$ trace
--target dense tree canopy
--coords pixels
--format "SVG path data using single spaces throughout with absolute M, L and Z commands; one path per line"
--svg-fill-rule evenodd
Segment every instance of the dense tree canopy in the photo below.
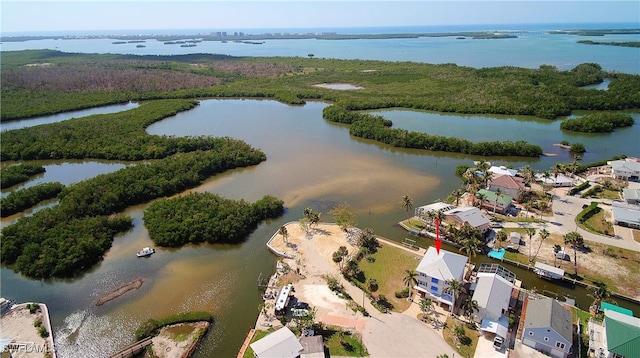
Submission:
M 56 182 L 54 183 L 43 183 L 28 188 L 16 190 L 12 192 L 4 198 L 0 199 L 0 206 L 2 210 L 0 213 L 2 217 L 7 217 L 32 207 L 42 201 L 55 198 L 63 189 L 64 185 Z
M 45 168 L 42 166 L 26 163 L 21 164 L 13 165 L 2 168 L 0 172 L 1 184 L 2 188 L 7 188 L 29 180 L 32 176 L 43 173 L 45 172 Z
M 283 214 L 283 201 L 267 196 L 252 205 L 242 200 L 237 201 L 223 198 L 211 193 L 192 193 L 181 197 L 155 201 L 145 210 L 144 217 L 145 224 L 153 241 L 159 246 L 179 246 L 189 242 L 230 243 L 236 243 L 245 239 L 250 232 L 254 230 L 260 220 Z
M 626 114 L 618 113 L 600 112 L 598 113 L 589 114 L 582 117 L 569 119 L 564 120 L 561 124 L 561 129 L 582 132 L 590 132 L 594 133 L 611 132 L 616 128 L 632 126 L 635 121 L 632 117 Z

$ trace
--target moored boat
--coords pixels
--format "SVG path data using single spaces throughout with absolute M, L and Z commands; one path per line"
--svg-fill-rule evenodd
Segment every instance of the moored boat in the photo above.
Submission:
M 144 247 L 142 250 L 137 252 L 136 255 L 136 256 L 140 257 L 149 256 L 155 253 L 155 249 L 148 247 Z

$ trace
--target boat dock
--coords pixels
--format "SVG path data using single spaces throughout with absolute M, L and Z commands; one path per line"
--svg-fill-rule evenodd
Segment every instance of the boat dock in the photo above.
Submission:
M 564 276 L 564 270 L 556 267 L 539 262 L 535 262 L 535 266 L 533 271 L 541 277 L 549 279 L 562 279 Z

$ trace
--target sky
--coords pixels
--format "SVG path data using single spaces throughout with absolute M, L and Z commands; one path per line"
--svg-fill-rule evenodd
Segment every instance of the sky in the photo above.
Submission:
M 609 23 L 634 22 L 640 24 L 640 0 L 608 1 L 574 0 L 548 0 L 528 1 L 524 0 L 494 1 L 476 0 L 472 1 L 452 0 L 444 1 L 426 0 L 404 1 L 348 0 L 296 0 L 280 1 L 266 0 L 248 1 L 198 0 L 194 1 L 114 0 L 109 1 L 83 0 L 68 1 L 0 0 L 0 32 L 5 33 L 21 32 L 74 31 L 142 30 L 167 29 L 208 29 L 220 31 L 239 29 L 364 27 L 455 25 L 480 24 Z

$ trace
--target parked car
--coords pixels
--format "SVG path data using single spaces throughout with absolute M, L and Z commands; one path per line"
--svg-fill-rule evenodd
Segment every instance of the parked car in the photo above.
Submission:
M 501 350 L 504 342 L 504 338 L 498 335 L 496 335 L 495 339 L 494 337 L 493 345 L 496 350 Z
M 292 312 L 292 316 L 295 317 L 304 317 L 309 315 L 309 311 L 306 309 L 293 309 Z
M 501 228 L 503 227 L 501 223 L 497 222 L 491 222 L 490 225 L 492 228 Z

